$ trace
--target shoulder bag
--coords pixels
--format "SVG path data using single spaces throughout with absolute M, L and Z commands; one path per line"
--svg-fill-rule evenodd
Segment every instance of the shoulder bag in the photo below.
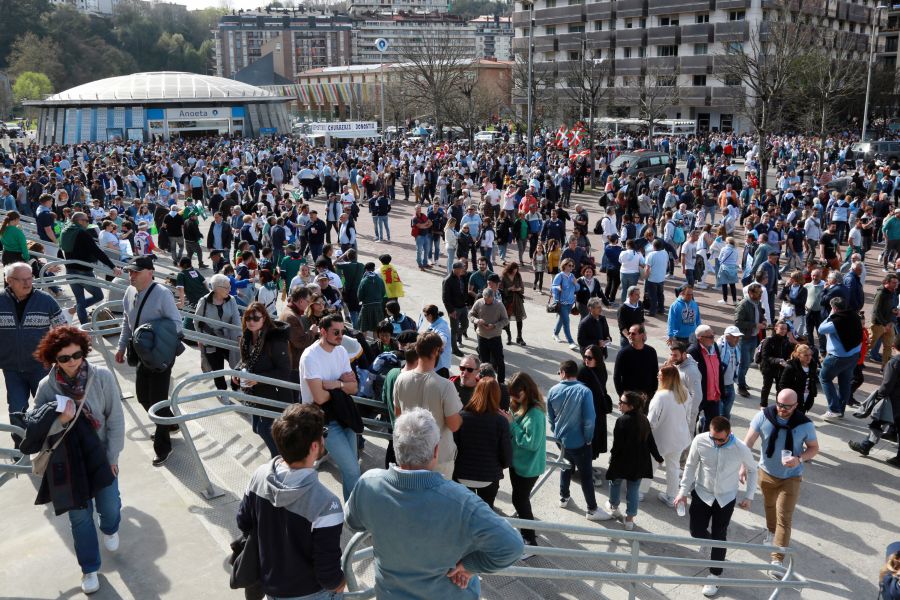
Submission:
M 47 446 L 48 437 L 39 453 L 32 458 L 32 473 L 38 476 L 42 476 L 46 471 L 53 453 L 58 448 L 65 438 L 68 432 L 72 430 L 82 411 L 85 400 L 77 404 L 79 405 L 74 417 L 57 441 L 50 447 Z

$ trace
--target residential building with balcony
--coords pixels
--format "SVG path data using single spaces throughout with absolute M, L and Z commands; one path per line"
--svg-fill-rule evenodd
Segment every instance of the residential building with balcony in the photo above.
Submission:
M 352 64 L 361 65 L 401 62 L 421 47 L 422 40 L 437 39 L 447 40 L 449 44 L 466 49 L 466 57 L 473 59 L 478 57 L 475 39 L 476 28 L 462 17 L 441 12 L 401 11 L 363 11 L 352 8 L 351 13 L 353 21 Z M 381 38 L 388 40 L 388 49 L 383 53 L 378 51 L 375 46 L 375 41 Z
M 499 60 L 512 60 L 512 41 L 513 35 L 512 20 L 510 16 L 490 15 L 483 15 L 469 21 L 474 30 L 476 53 L 477 58 L 495 58 Z
M 766 25 L 779 4 L 774 0 L 535 0 L 533 10 L 518 0 L 512 17 L 514 30 L 513 51 L 527 57 L 530 21 L 533 17 L 533 57 L 535 70 L 545 69 L 556 73 L 556 87 L 564 86 L 566 77 L 584 59 L 603 60 L 611 90 L 601 112 L 616 117 L 639 117 L 639 110 L 630 99 L 635 78 L 654 72 L 659 84 L 678 88 L 678 102 L 664 116 L 673 119 L 696 119 L 698 130 L 743 131 L 750 129 L 740 118 L 734 104 L 746 93 L 740 81 L 726 81 L 723 74 L 725 55 L 747 43 L 758 30 L 765 36 Z M 866 58 L 873 25 L 875 0 L 797 0 L 792 5 L 818 26 L 839 32 L 853 40 L 851 58 Z M 554 90 L 561 99 L 567 96 Z M 516 103 L 524 103 L 524 98 L 517 98 Z

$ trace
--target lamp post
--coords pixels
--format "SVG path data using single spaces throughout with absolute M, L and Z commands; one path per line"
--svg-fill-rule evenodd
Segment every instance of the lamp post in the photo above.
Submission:
M 382 57 L 380 64 L 380 121 L 382 132 L 383 136 L 385 132 L 384 99 L 384 54 L 387 50 L 389 46 L 389 42 L 383 38 L 378 38 L 375 43 L 376 50 L 381 53 Z
M 872 70 L 875 54 L 875 50 L 878 44 L 878 36 L 880 21 L 880 11 L 884 10 L 888 7 L 882 4 L 875 7 L 874 12 L 874 22 L 867 69 L 867 78 L 864 108 L 864 112 L 861 135 L 861 142 L 865 142 L 867 130 Z
M 528 43 L 527 66 L 527 151 L 530 158 L 532 150 L 533 138 L 533 133 L 532 129 L 533 125 L 533 52 L 534 20 L 534 0 L 522 0 L 523 8 L 528 7 L 529 11 L 529 28 Z

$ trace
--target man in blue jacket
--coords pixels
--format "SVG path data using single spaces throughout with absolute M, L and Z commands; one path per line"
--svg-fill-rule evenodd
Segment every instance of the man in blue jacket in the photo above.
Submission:
M 670 306 L 667 325 L 668 335 L 668 343 L 670 344 L 674 341 L 679 341 L 690 344 L 697 326 L 701 324 L 701 318 L 698 304 L 694 299 L 694 289 L 692 285 L 685 285 L 674 303 Z
M 611 515 L 598 507 L 594 490 L 591 448 L 596 417 L 591 391 L 577 380 L 578 367 L 574 361 L 568 360 L 561 362 L 559 370 L 560 382 L 551 388 L 547 397 L 547 412 L 554 434 L 562 444 L 564 456 L 573 466 L 569 469 L 561 471 L 560 484 L 560 507 L 566 508 L 570 501 L 570 484 L 573 473 L 576 468 L 581 472 L 581 485 L 585 500 L 588 520 L 601 521 L 612 519 Z

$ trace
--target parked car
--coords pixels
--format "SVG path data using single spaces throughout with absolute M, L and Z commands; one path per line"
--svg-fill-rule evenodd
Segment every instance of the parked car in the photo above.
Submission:
M 847 160 L 859 160 L 866 161 L 881 160 L 888 163 L 893 163 L 900 162 L 900 141 L 872 141 L 868 142 L 861 142 L 852 144 L 847 154 Z
M 638 151 L 636 152 L 626 152 L 621 154 L 614 159 L 610 165 L 613 172 L 617 172 L 620 169 L 624 168 L 627 175 L 636 175 L 641 171 L 647 176 L 663 175 L 669 164 L 669 155 L 664 153 L 652 151 Z

